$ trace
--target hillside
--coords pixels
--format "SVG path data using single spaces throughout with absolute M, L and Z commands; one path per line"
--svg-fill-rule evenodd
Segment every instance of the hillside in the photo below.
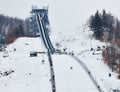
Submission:
M 3 57 L 4 53 L 5 52 L 0 52 L 0 83 L 1 81 L 0 86 L 1 92 L 10 92 L 8 91 L 17 92 L 29 92 L 34 92 L 34 90 L 38 91 L 47 92 L 51 92 L 50 74 L 49 67 L 48 59 L 46 54 L 40 54 L 39 53 L 37 57 L 30 57 L 30 51 L 36 51 L 40 52 L 41 51 L 45 51 L 44 47 L 42 46 L 45 46 L 41 44 L 41 39 L 39 38 L 28 38 L 24 37 L 18 39 L 12 44 L 7 47 L 6 51 L 7 51 L 9 56 L 7 57 Z M 95 79 L 100 86 L 103 92 L 113 92 L 114 88 L 120 90 L 119 86 L 120 84 L 120 80 L 117 79 L 117 74 L 113 73 L 104 63 L 102 59 L 101 52 L 101 51 L 107 44 L 108 43 L 103 43 L 92 38 L 91 33 L 88 28 L 84 27 L 85 28 L 80 27 L 82 28 L 75 28 L 75 29 L 58 32 L 59 31 L 51 33 L 51 39 L 54 45 L 59 41 L 60 45 L 59 50 L 60 48 L 62 52 L 65 47 L 66 49 L 67 47 L 66 52 L 70 53 L 74 53 L 77 57 L 85 63 L 90 70 Z M 57 92 L 80 92 L 81 89 L 82 91 L 83 92 L 93 92 L 97 92 L 97 90 L 92 82 L 89 77 L 85 72 L 83 69 L 76 61 L 69 57 L 64 55 L 53 55 L 53 62 L 55 74 Z M 43 64 L 42 60 L 46 60 Z M 70 67 L 74 68 L 71 71 Z M 109 74 L 110 72 L 111 76 L 109 78 Z
M 51 37 L 54 43 L 54 45 L 59 42 L 59 44 L 58 48 L 62 50 L 60 51 L 64 51 L 65 47 L 66 48 L 66 52 L 70 53 L 74 53 L 77 57 L 84 62 L 91 71 L 93 73 L 94 77 L 102 87 L 104 91 L 105 92 L 113 92 L 111 91 L 115 89 L 119 89 L 120 81 L 119 79 L 117 79 L 118 74 L 113 72 L 112 71 L 108 66 L 104 63 L 102 55 L 102 50 L 104 50 L 106 46 L 108 46 L 111 44 L 107 43 L 98 41 L 100 40 L 95 40 L 92 36 L 93 33 L 90 31 L 89 31 L 90 29 L 85 26 L 82 27 L 76 28 L 75 28 L 71 30 L 61 31 L 53 32 Z M 111 76 L 108 75 L 111 74 Z

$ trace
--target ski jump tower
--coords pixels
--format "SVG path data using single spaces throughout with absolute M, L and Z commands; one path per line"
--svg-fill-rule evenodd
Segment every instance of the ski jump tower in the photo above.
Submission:
M 55 48 L 53 46 L 49 37 L 49 33 L 50 29 L 49 27 L 50 23 L 49 25 L 48 14 L 48 8 L 44 8 L 44 6 L 42 9 L 32 8 L 31 15 L 32 13 L 32 18 L 31 16 L 32 21 L 33 22 L 31 22 L 33 27 L 32 28 L 34 29 L 32 29 L 34 33 L 34 35 L 39 36 L 41 37 L 44 44 L 44 45 L 48 51 L 48 52 L 52 53 L 55 52 Z
M 44 7 L 41 9 L 36 8 L 38 7 L 32 7 L 32 11 L 30 12 L 31 14 L 31 28 L 34 36 L 40 36 L 40 35 L 37 23 L 36 15 L 38 14 L 42 17 L 40 18 L 43 18 L 44 26 L 45 30 L 49 33 L 50 29 L 49 31 L 50 27 L 49 29 L 50 24 L 48 18 L 48 7 Z

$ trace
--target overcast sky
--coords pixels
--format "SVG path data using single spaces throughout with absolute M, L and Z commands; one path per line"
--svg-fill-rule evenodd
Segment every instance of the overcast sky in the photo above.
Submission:
M 78 26 L 85 22 L 89 17 L 89 16 L 93 14 L 98 10 L 103 11 L 101 10 L 105 9 L 110 12 L 117 17 L 120 18 L 120 0 L 0 0 L 0 14 L 4 14 L 6 15 L 18 17 L 24 19 L 30 15 L 29 13 L 32 5 L 38 5 L 36 6 L 40 7 L 44 6 L 49 5 L 49 17 L 51 24 L 52 27 L 60 30 L 61 29 L 71 28 L 77 26 Z

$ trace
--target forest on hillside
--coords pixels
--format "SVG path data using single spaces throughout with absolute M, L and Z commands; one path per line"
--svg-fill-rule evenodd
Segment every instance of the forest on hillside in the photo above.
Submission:
M 108 14 L 105 10 L 101 11 L 103 12 L 101 13 L 97 10 L 95 14 L 91 16 L 88 23 L 89 27 L 91 30 L 92 32 L 93 30 L 93 37 L 95 37 L 95 39 L 109 43 L 110 45 L 106 47 L 103 51 L 102 55 L 104 59 L 104 61 L 112 70 L 113 71 L 119 72 L 117 73 L 119 74 L 118 77 L 120 80 L 120 21 L 117 17 L 113 16 L 110 12 Z
M 23 20 L 18 18 L 9 17 L 9 16 L 0 15 L 0 34 L 2 34 L 6 37 L 6 41 L 8 44 L 13 42 L 16 38 L 26 36 L 31 36 L 30 33 L 29 29 L 30 21 L 29 23 L 28 19 Z

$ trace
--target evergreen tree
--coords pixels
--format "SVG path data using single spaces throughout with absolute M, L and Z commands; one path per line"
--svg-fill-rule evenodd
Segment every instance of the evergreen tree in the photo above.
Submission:
M 89 27 L 90 27 L 93 32 L 94 30 L 94 32 L 93 36 L 97 39 L 102 35 L 103 35 L 102 21 L 102 18 L 101 13 L 100 15 L 97 9 L 97 13 L 96 11 L 95 16 L 91 16 L 90 20 L 89 21 Z
M 101 14 L 97 11 L 93 17 L 92 15 L 89 21 L 89 25 L 90 29 L 94 32 L 93 36 L 97 39 L 98 39 L 102 36 L 104 35 L 105 36 L 109 36 L 106 38 L 110 39 L 110 36 L 111 38 L 113 33 L 115 22 L 115 18 L 111 15 L 113 14 L 107 13 L 106 12 L 104 9 L 102 14 Z
M 114 25 L 114 20 L 115 20 L 113 16 L 111 15 L 113 14 L 108 13 L 107 14 L 105 10 L 103 10 L 102 20 L 104 29 L 106 31 L 110 31 Z

